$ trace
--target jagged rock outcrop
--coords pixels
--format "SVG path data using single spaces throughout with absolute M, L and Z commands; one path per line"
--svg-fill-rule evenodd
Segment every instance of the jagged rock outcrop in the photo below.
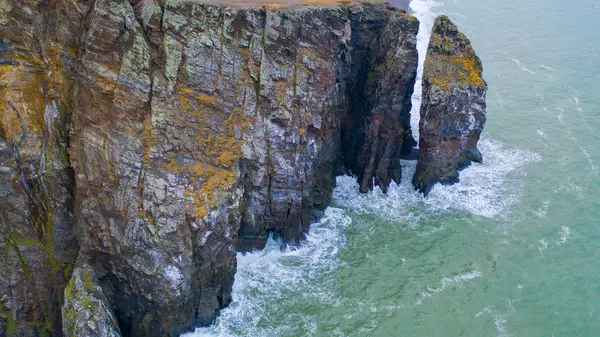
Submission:
M 377 5 L 358 6 L 267 11 L 262 53 L 251 51 L 250 55 L 259 55 L 260 73 L 256 72 L 258 99 L 256 114 L 245 137 L 242 164 L 242 179 L 245 183 L 245 204 L 238 247 L 242 250 L 264 247 L 269 232 L 275 232 L 286 242 L 298 240 L 300 236 L 328 205 L 336 173 L 340 172 L 342 161 L 350 171 L 370 183 L 373 177 L 385 188 L 389 183 L 390 172 L 396 170 L 399 182 L 399 167 L 392 164 L 406 134 L 411 135 L 407 119 L 399 118 L 408 116 L 417 65 L 416 40 L 418 21 L 400 11 Z
M 472 162 L 482 163 L 482 156 L 477 145 L 486 120 L 486 98 L 487 85 L 482 76 L 482 63 L 475 53 L 468 38 L 445 16 L 440 16 L 435 21 L 425 63 L 423 78 L 423 90 L 419 129 L 420 136 L 419 145 L 419 159 L 413 181 L 414 188 L 427 195 L 435 183 L 452 184 L 458 181 L 459 171 L 466 167 Z
M 411 98 L 414 88 L 418 59 L 416 48 L 416 36 L 418 32 L 418 21 L 410 16 L 405 20 L 394 20 L 382 23 L 376 17 L 371 20 L 373 24 L 355 28 L 353 57 L 363 62 L 353 65 L 361 67 L 353 72 L 359 76 L 352 85 L 348 94 L 350 111 L 346 116 L 342 130 L 342 148 L 345 166 L 353 174 L 357 176 L 361 192 L 365 193 L 377 186 L 385 193 L 392 180 L 399 184 L 401 179 L 400 158 L 409 154 L 416 143 L 412 136 L 410 125 Z

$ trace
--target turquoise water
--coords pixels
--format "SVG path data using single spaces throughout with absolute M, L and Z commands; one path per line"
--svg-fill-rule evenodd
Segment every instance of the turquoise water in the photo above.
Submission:
M 313 225 L 306 244 L 295 250 L 281 252 L 273 240 L 265 250 L 239 257 L 239 269 L 234 286 L 234 302 L 211 327 L 198 330 L 193 336 L 600 336 L 600 132 L 599 32 L 600 4 L 597 0 L 452 0 L 416 0 L 411 5 L 426 31 L 437 13 L 448 14 L 471 39 L 484 64 L 484 75 L 489 84 L 488 121 L 481 146 L 485 162 L 462 171 L 460 184 L 449 187 L 436 186 L 427 200 L 413 192 L 408 179 L 385 195 L 377 191 L 363 196 L 357 193 L 358 187 L 350 177 L 339 177 L 333 202 L 322 222 Z M 414 162 L 403 162 L 406 178 L 414 169 Z M 427 44 L 427 33 L 419 37 L 421 49 Z

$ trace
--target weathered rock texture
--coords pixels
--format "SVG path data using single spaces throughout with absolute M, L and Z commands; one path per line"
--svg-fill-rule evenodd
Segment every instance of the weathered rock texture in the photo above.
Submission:
M 416 38 L 419 23 L 413 17 L 379 6 L 359 6 L 267 11 L 263 21 L 264 31 L 257 29 L 257 40 L 262 40 L 262 46 L 251 44 L 250 55 L 256 57 L 254 63 L 260 70 L 251 68 L 250 76 L 255 76 L 258 100 L 254 118 L 244 139 L 242 166 L 242 180 L 246 183 L 239 249 L 263 248 L 269 232 L 279 233 L 285 242 L 297 240 L 329 202 L 336 172 L 340 172 L 343 154 L 347 169 L 370 183 L 373 177 L 385 188 L 389 183 L 390 172 L 400 167 L 393 167 L 390 161 L 397 157 L 396 149 L 400 147 L 405 133 L 411 134 L 407 121 L 399 117 L 408 114 L 417 65 Z M 239 21 L 250 14 L 246 12 L 235 20 Z M 387 127 L 379 127 L 380 122 L 389 122 Z
M 270 232 L 289 242 L 297 242 L 312 221 L 320 216 L 330 200 L 336 174 L 348 172 L 357 175 L 363 193 L 377 185 L 385 191 L 392 180 L 398 182 L 402 176 L 398 159 L 414 145 L 409 126 L 410 99 L 417 69 L 416 39 L 418 20 L 383 4 L 353 4 L 326 6 L 229 8 L 192 1 L 100 0 L 51 1 L 19 0 L 0 4 L 0 218 L 0 336 L 175 336 L 196 326 L 210 324 L 220 309 L 230 303 L 237 252 L 263 247 Z
M 426 58 L 423 77 L 423 95 L 420 113 L 420 123 L 419 159 L 413 182 L 414 188 L 427 195 L 435 183 L 450 184 L 458 181 L 459 171 L 466 167 L 472 162 L 482 163 L 482 156 L 477 145 L 486 120 L 486 97 L 487 85 L 482 76 L 482 63 L 475 53 L 468 38 L 458 31 L 457 27 L 445 16 L 436 18 Z

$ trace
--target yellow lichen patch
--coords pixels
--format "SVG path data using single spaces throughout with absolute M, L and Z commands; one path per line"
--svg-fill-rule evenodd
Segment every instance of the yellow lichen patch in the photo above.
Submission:
M 222 153 L 218 156 L 216 161 L 217 165 L 224 166 L 230 166 L 239 158 L 237 154 L 233 151 L 228 151 Z
M 303 56 L 307 56 L 311 57 L 315 59 L 319 59 L 319 58 L 311 49 L 305 48 L 300 48 L 298 51 L 298 55 Z
M 287 6 L 284 4 L 265 4 L 264 7 L 268 9 L 275 9 L 285 7 Z
M 449 91 L 453 85 L 463 88 L 472 87 L 485 86 L 485 82 L 481 76 L 481 68 L 475 55 L 466 51 L 452 56 L 442 55 L 437 55 L 427 58 L 425 67 L 427 70 L 429 82 L 436 86 Z
M 0 65 L 0 137 L 1 137 L 11 140 L 15 140 L 17 136 L 22 133 L 21 124 L 21 118 L 13 102 L 16 92 L 10 88 L 11 84 L 15 79 L 17 72 L 17 67 L 9 65 Z
M 220 80 L 234 85 L 233 96 L 234 107 L 226 111 L 228 104 L 222 104 L 220 97 L 199 88 L 179 86 L 176 88 L 175 105 L 177 111 L 170 119 L 178 123 L 182 130 L 182 137 L 193 140 L 189 145 L 194 147 L 193 153 L 184 158 L 172 158 L 164 167 L 167 171 L 180 175 L 186 176 L 188 181 L 184 195 L 185 203 L 190 213 L 202 218 L 206 217 L 212 208 L 220 204 L 236 184 L 238 173 L 236 165 L 242 157 L 243 136 L 249 127 L 251 118 L 245 114 L 245 103 L 248 95 L 256 93 L 256 87 L 251 75 L 252 56 L 249 47 L 235 45 L 243 62 L 240 76 L 234 79 L 221 76 Z
M 0 132 L 4 138 L 15 141 L 23 132 L 23 127 L 30 131 L 41 131 L 44 127 L 44 113 L 46 105 L 53 104 L 62 107 L 66 106 L 67 87 L 62 71 L 62 63 L 61 59 L 62 47 L 59 42 L 51 39 L 41 46 L 41 56 L 30 53 L 20 53 L 12 55 L 12 63 L 0 65 Z M 35 51 L 38 48 L 30 48 Z
M 152 133 L 153 129 L 153 126 L 151 117 L 149 117 L 144 120 L 142 135 L 142 140 L 144 147 L 144 152 L 141 158 L 142 165 L 147 164 L 153 147 L 156 141 Z
M 214 105 L 216 104 L 216 100 L 214 96 L 202 94 L 199 94 L 195 97 L 201 102 L 206 103 Z
M 190 95 L 193 94 L 193 90 L 189 88 L 185 87 L 181 87 L 180 89 L 179 87 L 179 93 L 182 94 L 186 94 Z
M 412 23 L 416 21 L 418 19 L 414 16 L 409 14 L 403 13 L 401 13 L 402 16 L 408 19 L 408 21 Z
M 186 173 L 192 182 L 191 187 L 187 188 L 184 194 L 184 200 L 192 202 L 192 212 L 199 217 L 203 218 L 208 215 L 209 208 L 215 205 L 216 194 L 220 191 L 225 191 L 231 188 L 236 180 L 236 176 L 235 172 L 219 168 L 208 164 L 197 162 L 190 165 L 181 165 L 176 159 L 172 159 L 165 167 L 167 171 L 178 174 Z
M 119 180 L 114 176 L 114 174 L 110 162 L 107 168 L 108 179 L 112 182 L 115 182 Z

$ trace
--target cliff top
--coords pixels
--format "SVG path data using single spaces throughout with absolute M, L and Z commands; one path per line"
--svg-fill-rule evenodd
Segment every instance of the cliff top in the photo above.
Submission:
M 382 4 L 387 2 L 384 0 L 311 0 L 237 0 L 200 0 L 196 2 L 201 3 L 235 7 L 264 7 L 262 6 L 278 8 L 276 7 L 301 6 L 330 6 L 350 4 L 362 4 L 371 3 Z M 398 0 L 400 7 L 406 9 L 410 0 Z M 189 1 L 191 0 L 178 0 L 180 2 Z

